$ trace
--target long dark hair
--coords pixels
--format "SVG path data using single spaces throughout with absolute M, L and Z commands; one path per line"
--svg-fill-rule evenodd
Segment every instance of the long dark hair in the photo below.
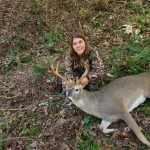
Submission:
M 75 51 L 74 52 L 73 45 L 73 39 L 76 38 L 82 38 L 84 40 L 85 44 L 85 50 L 82 56 L 83 57 L 85 58 L 88 57 L 91 51 L 91 49 L 87 41 L 87 40 L 83 34 L 78 32 L 75 32 L 72 36 L 70 41 L 68 54 L 68 58 L 71 60 L 78 60 L 79 58 L 79 57 Z

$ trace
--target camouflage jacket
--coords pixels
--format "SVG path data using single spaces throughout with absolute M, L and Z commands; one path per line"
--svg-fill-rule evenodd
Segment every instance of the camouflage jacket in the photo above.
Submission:
M 96 79 L 101 79 L 106 75 L 106 71 L 103 63 L 102 62 L 101 58 L 99 56 L 98 52 L 95 50 L 91 50 L 90 56 L 89 57 L 85 59 L 86 58 L 81 58 L 77 61 L 72 61 L 67 57 L 66 56 L 65 65 L 65 73 L 66 77 L 68 75 L 73 78 L 78 77 L 76 76 L 80 77 L 84 71 L 85 70 L 84 66 L 84 62 L 86 62 L 89 66 L 90 69 L 88 74 L 87 77 L 88 77 L 90 81 L 92 81 Z M 79 76 L 79 72 L 81 73 Z

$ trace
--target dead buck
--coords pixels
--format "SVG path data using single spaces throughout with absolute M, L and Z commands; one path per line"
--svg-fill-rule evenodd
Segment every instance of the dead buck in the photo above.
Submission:
M 52 72 L 63 80 L 66 84 L 67 95 L 70 100 L 79 108 L 85 112 L 92 115 L 102 119 L 102 121 L 100 125 L 100 129 L 105 133 L 109 133 L 114 131 L 117 129 L 107 129 L 107 127 L 111 125 L 110 124 L 119 120 L 120 119 L 124 120 L 127 124 L 133 131 L 135 134 L 142 142 L 150 147 L 150 143 L 145 137 L 132 117 L 129 112 L 130 112 L 146 100 L 146 97 L 150 98 L 150 72 L 141 73 L 136 75 L 131 75 L 119 78 L 113 81 L 102 88 L 98 91 L 94 92 L 89 92 L 83 89 L 83 87 L 80 83 L 80 82 L 88 73 L 89 69 L 87 64 L 85 64 L 85 71 L 81 78 L 79 79 L 74 83 L 69 79 L 61 76 L 58 72 L 58 64 L 55 72 L 52 64 L 51 68 Z

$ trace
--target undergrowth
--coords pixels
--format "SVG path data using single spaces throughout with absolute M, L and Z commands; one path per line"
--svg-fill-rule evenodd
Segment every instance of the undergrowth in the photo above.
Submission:
M 35 18 L 36 27 L 41 33 L 41 37 L 37 41 L 36 46 L 33 46 L 33 40 L 29 37 L 23 36 L 22 32 L 19 28 L 20 24 L 22 24 L 26 21 L 21 21 L 21 23 L 15 23 L 15 35 L 12 41 L 8 35 L 9 46 L 6 50 L 5 57 L 0 63 L 0 67 L 5 68 L 7 72 L 13 69 L 20 70 L 26 69 L 26 65 L 31 65 L 32 70 L 35 76 L 32 82 L 34 84 L 35 80 L 37 80 L 39 76 L 45 73 L 50 81 L 54 81 L 56 79 L 47 71 L 50 69 L 50 65 L 58 61 L 63 64 L 60 64 L 60 71 L 64 72 L 64 65 L 65 53 L 64 47 L 59 47 L 59 42 L 65 41 L 64 34 L 55 27 L 47 27 L 43 32 L 42 27 L 42 22 L 40 16 L 40 8 L 36 0 L 32 0 L 31 3 L 32 4 L 29 12 L 28 12 L 31 17 Z M 139 72 L 149 71 L 148 63 L 150 63 L 150 9 L 148 4 L 143 6 L 136 4 L 129 0 L 128 2 L 134 13 L 130 16 L 127 16 L 125 20 L 122 20 L 122 26 L 118 29 L 114 29 L 116 34 L 121 37 L 122 40 L 123 41 L 115 45 L 109 47 L 109 51 L 110 55 L 105 57 L 105 54 L 103 54 L 104 48 L 98 47 L 99 52 L 104 55 L 104 64 L 109 68 L 108 72 L 114 76 L 112 77 L 108 77 L 103 80 L 105 84 L 110 82 L 116 78 L 127 75 L 141 73 Z M 37 126 L 33 123 L 40 118 L 40 114 L 31 115 L 31 117 L 27 116 L 23 113 L 12 115 L 10 115 L 10 112 L 4 112 L 4 121 L 1 125 L 0 134 L 0 150 L 2 144 L 3 130 L 7 134 L 11 134 L 12 129 L 17 129 L 18 135 L 21 136 L 37 136 L 39 133 Z M 96 142 L 88 135 L 80 136 L 77 141 L 76 145 L 79 150 L 103 150 L 103 148 L 99 148 Z M 109 12 L 105 10 L 98 16 L 94 18 L 91 22 L 92 27 L 95 29 L 99 29 L 103 27 L 103 23 L 106 16 Z M 84 119 L 84 128 L 88 130 L 97 121 L 93 117 L 88 115 Z M 136 111 L 141 111 L 148 115 L 150 114 L 150 110 L 149 103 L 142 104 L 142 107 Z M 80 10 L 81 16 L 85 16 L 89 13 L 88 8 Z M 50 108 L 55 104 L 53 103 L 46 103 L 47 107 Z M 5 41 L 2 37 L 0 40 L 0 45 L 5 44 Z M 109 0 L 103 0 L 103 2 L 106 6 L 109 2 Z M 110 138 L 108 143 L 112 143 Z M 149 134 L 146 138 L 150 139 Z M 26 149 L 29 149 L 27 145 Z M 68 9 L 71 11 L 72 8 Z

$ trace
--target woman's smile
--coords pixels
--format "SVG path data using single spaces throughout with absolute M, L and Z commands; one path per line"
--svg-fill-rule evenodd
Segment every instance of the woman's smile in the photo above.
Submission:
M 78 54 L 77 55 L 81 56 L 84 52 L 85 50 L 85 43 L 83 39 L 81 38 L 74 38 L 73 41 L 73 47 L 74 51 Z

